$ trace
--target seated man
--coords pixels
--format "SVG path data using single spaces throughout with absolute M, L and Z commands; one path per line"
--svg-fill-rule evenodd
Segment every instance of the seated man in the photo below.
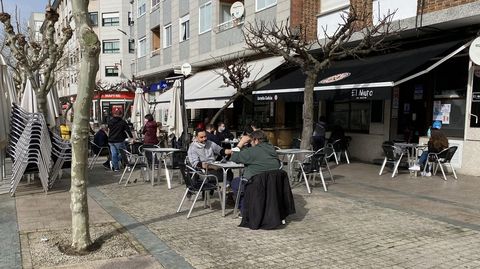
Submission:
M 247 180 L 256 175 L 265 172 L 278 169 L 280 168 L 280 161 L 277 155 L 275 148 L 270 144 L 264 132 L 260 130 L 256 130 L 249 135 L 243 135 L 236 148 L 230 150 L 226 150 L 226 154 L 231 154 L 230 160 L 235 162 L 245 164 L 244 177 Z M 240 178 L 235 178 L 231 185 L 235 195 L 238 191 L 241 180 Z M 247 142 L 251 144 L 251 147 L 245 148 L 241 150 Z M 239 205 L 242 209 L 242 198 Z
M 100 150 L 99 146 L 100 147 L 109 147 L 108 140 L 108 136 L 106 132 L 107 128 L 104 124 L 102 124 L 99 129 L 94 135 L 93 142 L 98 146 L 92 146 L 92 150 L 94 154 L 98 154 Z M 103 165 L 107 170 L 111 170 L 110 163 L 110 154 L 106 155 L 108 156 L 107 160 L 103 163 Z
M 220 139 L 219 141 L 217 137 L 215 134 L 215 129 L 213 124 L 207 124 L 206 131 L 207 140 L 211 141 L 217 144 L 217 145 L 221 145 Z
M 225 156 L 225 150 L 221 147 L 215 143 L 207 139 L 207 135 L 205 129 L 196 129 L 195 134 L 194 140 L 191 144 L 187 152 L 189 161 L 193 167 L 200 169 L 208 169 L 208 173 L 216 176 L 219 181 L 223 181 L 223 174 L 222 170 L 207 164 L 215 161 L 218 155 Z

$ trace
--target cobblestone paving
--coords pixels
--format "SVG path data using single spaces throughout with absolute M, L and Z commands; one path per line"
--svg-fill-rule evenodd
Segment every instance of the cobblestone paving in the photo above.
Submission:
M 311 195 L 306 194 L 305 188 L 299 187 L 293 189 L 296 204 L 297 214 L 287 219 L 287 224 L 283 228 L 271 231 L 256 231 L 237 227 L 240 219 L 233 219 L 230 214 L 226 218 L 221 217 L 220 204 L 216 201 L 213 210 L 204 209 L 202 201 L 198 201 L 190 219 L 186 220 L 186 213 L 189 202 L 184 205 L 182 213 L 176 213 L 176 209 L 183 193 L 184 187 L 174 183 L 172 190 L 167 190 L 165 182 L 152 188 L 149 184 L 138 183 L 125 187 L 112 183 L 97 188 L 115 202 L 120 208 L 145 225 L 171 248 L 181 255 L 196 268 L 403 268 L 480 268 L 480 231 L 454 225 L 411 213 L 378 206 L 370 202 L 340 197 L 333 194 L 321 192 L 318 186 Z

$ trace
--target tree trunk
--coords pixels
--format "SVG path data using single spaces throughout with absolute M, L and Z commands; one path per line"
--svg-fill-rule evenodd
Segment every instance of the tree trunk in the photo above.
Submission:
M 238 97 L 242 95 L 241 90 L 237 90 L 237 91 L 229 100 L 225 105 L 221 108 L 217 112 L 212 118 L 210 121 L 210 124 L 215 124 L 215 122 L 219 116 L 223 113 L 223 111 L 231 105 Z
M 70 206 L 72 213 L 72 248 L 77 251 L 85 251 L 92 244 L 89 231 L 89 220 L 87 198 L 87 191 L 88 173 L 87 169 L 88 157 L 89 122 L 90 112 L 95 84 L 95 78 L 99 67 L 98 58 L 100 50 L 100 44 L 97 36 L 87 23 L 88 13 L 88 6 L 89 0 L 72 1 L 73 16 L 75 21 L 76 31 L 83 57 L 81 60 L 77 98 L 74 104 L 74 115 L 71 140 L 72 146 L 71 190 L 71 202 Z
M 48 116 L 47 97 L 44 91 L 37 91 L 35 90 L 36 95 L 37 105 L 38 112 L 43 114 L 46 120 L 48 121 Z
M 305 72 L 307 75 L 305 83 L 304 95 L 303 114 L 303 119 L 302 140 L 300 146 L 303 149 L 309 149 L 311 144 L 311 138 L 313 131 L 313 103 L 314 89 L 315 83 L 317 79 L 318 73 L 313 70 Z

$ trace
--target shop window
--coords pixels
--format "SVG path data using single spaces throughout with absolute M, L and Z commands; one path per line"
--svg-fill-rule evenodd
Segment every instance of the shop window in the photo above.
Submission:
M 347 131 L 356 132 L 368 133 L 369 131 L 370 117 L 371 105 L 370 101 L 354 101 L 350 102 L 333 103 L 333 110 L 329 113 L 329 119 L 328 121 L 330 125 L 338 125 Z

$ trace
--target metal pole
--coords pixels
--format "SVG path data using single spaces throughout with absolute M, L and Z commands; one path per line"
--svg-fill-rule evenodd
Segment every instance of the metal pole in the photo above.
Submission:
M 187 113 L 185 102 L 185 95 L 184 84 L 185 76 L 182 75 L 181 80 L 181 99 L 182 115 L 182 119 L 184 128 L 183 135 L 182 145 L 182 149 L 186 150 L 188 145 L 189 140 L 188 135 L 188 125 L 187 116 L 186 111 Z

